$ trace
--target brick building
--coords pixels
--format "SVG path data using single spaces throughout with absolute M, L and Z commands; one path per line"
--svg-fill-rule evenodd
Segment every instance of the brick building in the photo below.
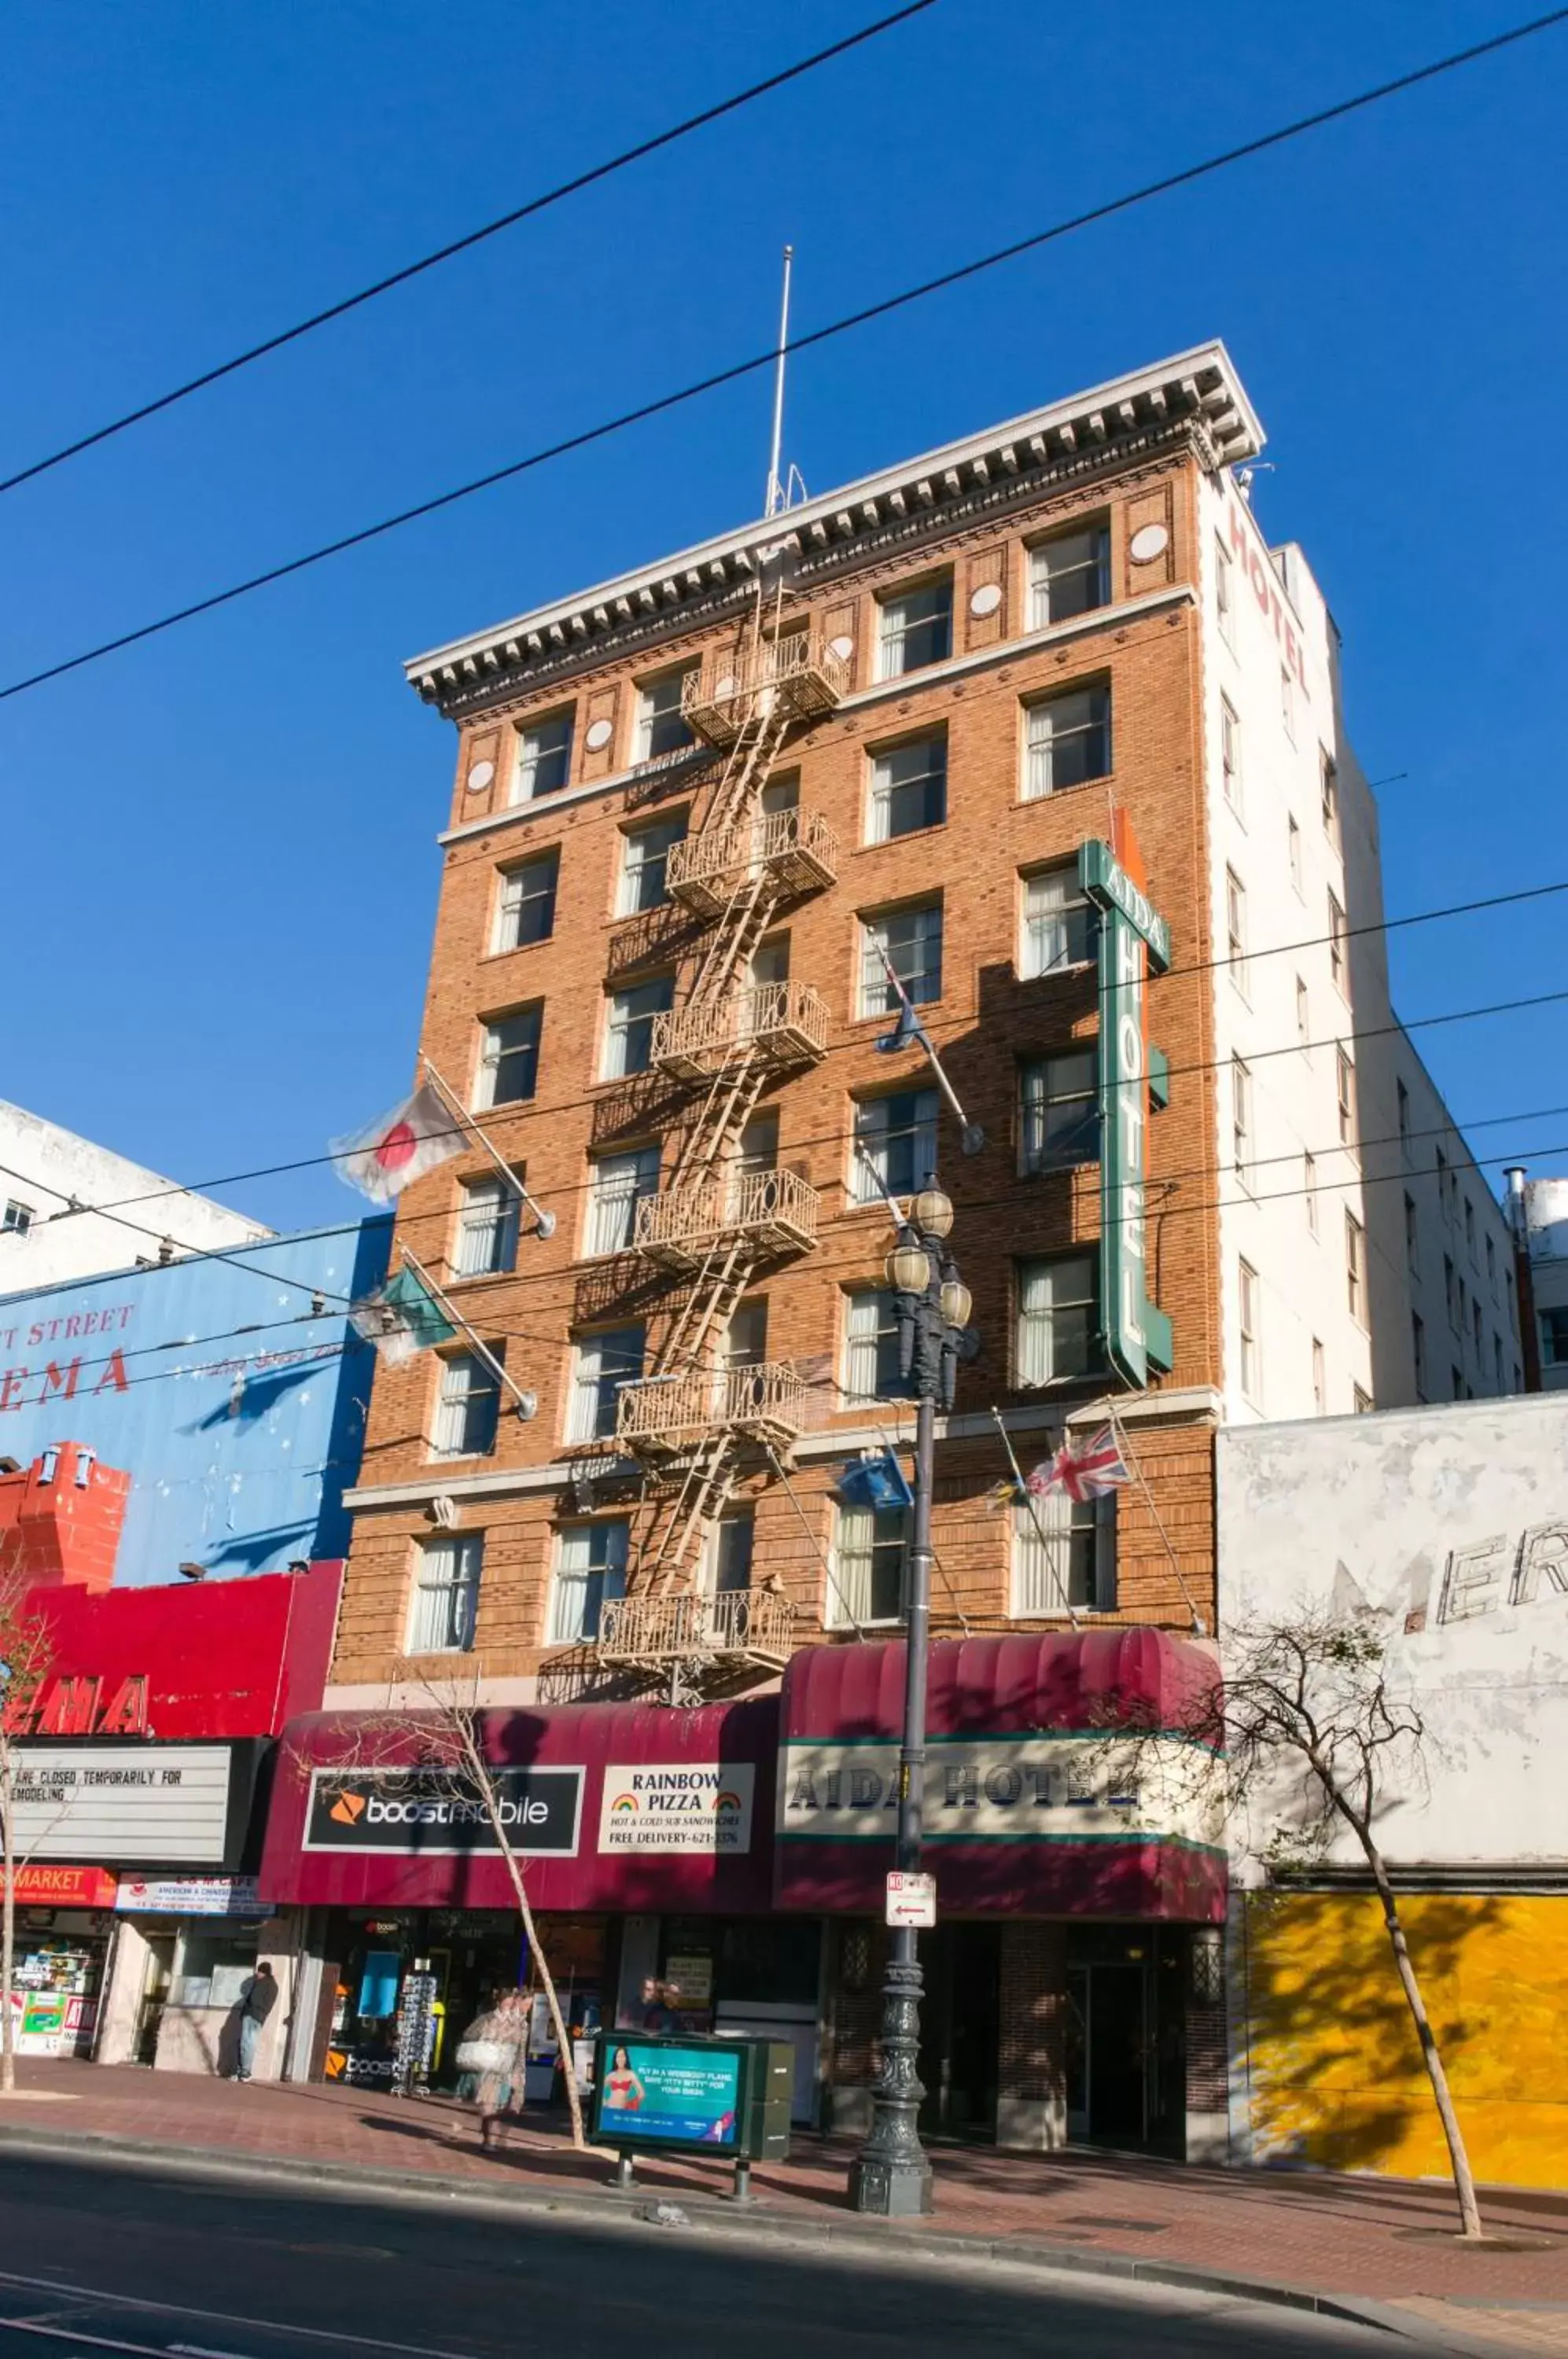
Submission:
M 415 1673 L 452 1668 L 492 1706 L 767 1688 L 802 1646 L 877 1641 L 898 1619 L 903 1512 L 849 1504 L 839 1486 L 856 1453 L 907 1440 L 884 1270 L 895 1201 L 940 1173 L 978 1343 L 937 1441 L 933 1618 L 939 1637 L 1202 1632 L 1214 1626 L 1213 1432 L 1221 1420 L 1324 1413 L 1416 1397 L 1403 1216 L 1379 1158 L 1426 1151 L 1394 1136 L 1395 1060 L 1414 1060 L 1388 1008 L 1375 808 L 1342 734 L 1336 633 L 1299 551 L 1263 540 L 1244 483 L 1263 435 L 1224 347 L 1212 343 L 417 659 L 409 680 L 459 731 L 421 1050 L 557 1224 L 543 1236 L 480 1142 L 402 1197 L 397 1231 L 538 1406 L 524 1422 L 464 1348 L 380 1371 L 369 1421 L 331 1703 L 370 1710 Z M 985 2054 L 939 2061 L 953 2127 L 1029 2122 L 1031 2138 L 1094 2124 L 1083 2056 L 1051 2064 L 1026 2023 L 1060 2023 L 1102 1972 L 1103 2064 L 1217 1996 L 1191 1961 L 1175 1902 L 1157 1943 L 1111 1920 L 1063 1934 L 1043 1886 L 967 1952 L 962 1921 L 938 1937 L 932 1970 L 994 2022 Z M 1109 1506 L 995 1508 L 1007 1463 L 996 1411 L 1025 1466 L 1103 1416 L 1111 1391 L 1137 1480 Z M 1147 1016 L 1130 1159 L 1101 1169 L 1113 1078 L 1099 943 L 1129 942 Z M 898 1006 L 884 962 L 904 981 L 983 1145 L 968 1153 L 920 1049 L 884 1049 Z M 1153 2136 L 1152 2081 L 1099 2106 Z M 1208 2015 L 1187 2026 L 1191 2059 L 1214 2058 Z M 1193 2082 L 1185 2111 L 1212 2117 L 1220 2098 Z M 830 1962 L 827 2050 L 845 1979 Z

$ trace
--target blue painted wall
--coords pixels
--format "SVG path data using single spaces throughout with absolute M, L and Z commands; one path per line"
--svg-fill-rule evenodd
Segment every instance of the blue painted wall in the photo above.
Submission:
M 201 1562 L 214 1578 L 284 1570 L 290 1560 L 344 1554 L 349 1528 L 341 1496 L 357 1474 L 376 1353 L 348 1326 L 345 1304 L 376 1287 L 386 1275 L 392 1221 L 381 1214 L 353 1228 L 305 1233 L 171 1264 L 0 1297 L 0 1459 L 26 1467 L 51 1444 L 69 1440 L 91 1446 L 103 1464 L 127 1470 L 133 1482 L 114 1570 L 116 1586 L 175 1581 L 180 1562 Z

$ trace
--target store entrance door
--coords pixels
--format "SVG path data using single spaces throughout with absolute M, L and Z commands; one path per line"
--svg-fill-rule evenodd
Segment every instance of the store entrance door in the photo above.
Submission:
M 172 1984 L 176 1933 L 147 1934 L 143 1981 L 133 2040 L 132 2061 L 149 2067 L 156 2062 L 158 2034 Z
M 1000 1927 L 993 1923 L 954 1921 L 920 1935 L 919 1951 L 924 1975 L 920 2074 L 926 2091 L 920 2119 L 920 2130 L 929 2136 L 989 2141 L 996 2136 L 1000 2025 Z
M 1184 2097 L 1184 1938 L 1177 1928 L 1075 1928 L 1069 1938 L 1065 2071 L 1068 2136 L 1118 2148 L 1181 2152 Z

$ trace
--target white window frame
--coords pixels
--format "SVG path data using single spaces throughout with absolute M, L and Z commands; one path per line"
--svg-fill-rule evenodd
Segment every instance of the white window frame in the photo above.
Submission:
M 1236 645 L 1235 631 L 1236 608 L 1234 560 L 1223 542 L 1216 538 L 1214 544 L 1216 560 L 1215 614 L 1219 635 L 1225 645 L 1234 652 Z
M 554 1547 L 546 1644 L 554 1645 L 581 1644 L 597 1636 L 604 1602 L 625 1595 L 629 1547 L 630 1519 L 617 1516 L 564 1523 L 558 1527 Z
M 1116 1494 L 1078 1503 L 1053 1490 L 1031 1501 L 1014 1503 L 1009 1538 L 1009 1618 L 1018 1621 L 1066 1619 L 1070 1612 L 1106 1612 L 1116 1609 Z
M 859 1018 L 896 1015 L 899 1003 L 884 969 L 880 953 L 885 952 L 903 983 L 909 1000 L 918 1006 L 930 1004 L 942 996 L 943 933 L 943 903 L 940 897 L 860 919 L 861 954 L 856 1006 Z M 896 928 L 906 938 L 895 948 L 892 932 Z M 934 967 L 931 963 L 932 942 L 935 946 Z
M 903 1589 L 912 1519 L 909 1508 L 870 1508 L 835 1502 L 824 1620 L 826 1627 L 890 1627 L 901 1621 Z M 887 1567 L 897 1549 L 899 1579 L 890 1612 L 874 1613 L 879 1560 L 884 1587 L 883 1606 L 887 1606 Z
M 1112 691 L 1108 682 L 1091 681 L 1029 699 L 1023 705 L 1023 768 L 1020 799 L 1029 803 L 1109 779 L 1114 768 L 1114 715 Z M 1079 776 L 1057 775 L 1076 767 L 1081 752 L 1084 765 Z
M 1320 1339 L 1312 1337 L 1311 1344 L 1312 1386 L 1315 1415 L 1327 1414 L 1326 1361 L 1323 1344 Z
M 1252 1079 L 1249 1067 L 1240 1056 L 1232 1054 L 1231 1072 L 1234 1166 L 1240 1184 L 1250 1193 L 1256 1193 L 1253 1151 L 1252 1101 Z
M 474 1108 L 477 1113 L 529 1103 L 537 1093 L 542 1036 L 543 1002 L 536 1002 L 491 1017 L 482 1025 L 478 1072 Z M 529 1087 L 525 1091 L 498 1099 L 495 1088 L 506 1059 L 530 1056 Z M 531 1044 L 506 1046 L 502 1037 L 506 1027 L 532 1025 Z
M 658 1014 L 669 1012 L 673 1003 L 674 978 L 664 974 L 607 994 L 601 1077 L 603 1081 L 627 1080 L 649 1069 L 652 1024 Z M 632 1039 L 640 1026 L 646 1026 L 649 1053 L 635 1064 L 627 1061 Z
M 514 804 L 537 799 L 563 790 L 570 783 L 573 745 L 575 708 L 570 706 L 553 712 L 536 716 L 518 728 L 510 800 Z M 548 771 L 552 762 L 559 762 L 561 775 L 543 787 L 538 783 L 540 773 Z
M 1075 860 L 1020 874 L 1019 935 L 1018 971 L 1020 980 L 1039 979 L 1044 975 L 1067 973 L 1092 963 L 1095 953 L 1095 911 L 1080 882 Z
M 851 1289 L 844 1297 L 842 1376 L 842 1406 L 856 1407 L 901 1397 L 891 1387 L 898 1383 L 898 1332 L 892 1291 L 885 1287 Z
M 0 1215 L 0 1233 L 24 1238 L 30 1234 L 36 1216 L 36 1208 L 19 1200 L 7 1200 Z
M 639 1382 L 646 1358 L 646 1330 L 639 1321 L 618 1328 L 598 1330 L 576 1339 L 573 1344 L 564 1440 L 570 1446 L 614 1437 L 615 1426 L 617 1395 L 624 1385 Z
M 637 682 L 633 757 L 634 766 L 668 758 L 687 750 L 697 741 L 681 716 L 681 689 L 686 679 L 699 670 L 699 665 L 687 663 L 666 669 Z
M 1051 1384 L 1079 1379 L 1094 1370 L 1100 1317 L 1095 1256 L 1092 1253 L 1073 1253 L 1024 1259 L 1016 1266 L 1014 1336 L 1015 1384 L 1020 1388 L 1037 1388 Z M 1040 1290 L 1047 1272 L 1059 1273 L 1064 1297 L 1062 1303 L 1030 1302 L 1031 1293 Z M 1066 1326 L 1066 1334 L 1059 1334 L 1059 1321 Z
M 1238 1356 L 1238 1377 L 1243 1397 L 1255 1408 L 1262 1408 L 1262 1379 L 1260 1322 L 1260 1283 L 1257 1270 L 1243 1257 L 1237 1262 Z
M 1364 1329 L 1367 1323 L 1366 1239 L 1365 1226 L 1348 1209 L 1345 1213 L 1345 1253 L 1347 1300 L 1352 1318 Z
M 1241 725 L 1239 718 L 1228 699 L 1221 695 L 1220 738 L 1222 774 L 1222 788 L 1225 799 L 1238 819 L 1244 816 L 1244 791 L 1241 761 Z
M 1244 1000 L 1250 1000 L 1250 976 L 1247 949 L 1247 900 L 1246 887 L 1235 871 L 1227 866 L 1225 875 L 1225 917 L 1228 966 L 1231 981 Z
M 869 785 L 866 841 L 876 845 L 944 825 L 948 813 L 948 741 L 945 728 L 869 750 Z M 934 816 L 920 816 L 909 824 L 893 827 L 893 819 L 905 796 L 937 806 Z
M 435 1537 L 419 1544 L 407 1627 L 407 1651 L 412 1656 L 470 1652 L 474 1647 L 483 1570 L 484 1538 L 483 1533 Z
M 1289 872 L 1292 886 L 1298 897 L 1304 900 L 1301 830 L 1293 814 L 1287 812 L 1287 846 Z
M 1311 1150 L 1303 1150 L 1303 1189 L 1307 1223 L 1310 1231 L 1315 1237 L 1319 1233 L 1317 1159 Z
M 884 1194 L 898 1198 L 915 1194 L 937 1169 L 940 1098 L 936 1089 L 915 1089 L 887 1093 L 854 1102 L 852 1124 L 850 1201 L 860 1205 L 880 1203 Z M 898 1171 L 895 1186 L 895 1145 L 900 1149 L 897 1160 L 902 1160 L 902 1142 L 908 1140 L 909 1185 Z
M 1111 604 L 1109 527 L 1104 520 L 1074 523 L 1029 544 L 1028 553 L 1030 628 L 1037 631 Z M 1087 543 L 1085 554 L 1052 568 L 1052 553 Z M 1052 590 L 1071 584 L 1073 592 L 1053 600 Z M 1079 599 L 1074 593 L 1082 582 L 1090 593 Z
M 1347 922 L 1346 912 L 1333 891 L 1327 891 L 1328 917 L 1328 942 L 1331 980 L 1343 997 L 1348 998 L 1347 977 Z
M 953 640 L 953 581 L 952 573 L 901 586 L 878 601 L 877 677 L 880 682 L 907 676 L 951 658 Z M 906 660 L 912 640 L 919 650 L 927 645 L 920 633 L 931 642 L 929 651 L 917 653 L 916 660 Z
M 620 871 L 617 885 L 615 913 L 618 919 L 644 914 L 669 903 L 666 877 L 669 851 L 687 834 L 688 815 L 683 812 L 623 831 Z M 649 882 L 657 879 L 657 890 Z
M 553 850 L 499 869 L 492 945 L 492 954 L 499 955 L 533 946 L 552 938 L 560 865 L 558 851 Z M 521 929 L 525 913 L 541 902 L 548 905 L 542 930 L 523 936 Z M 544 879 L 542 886 L 532 880 Z
M 1296 1018 L 1299 1048 L 1309 1054 L 1311 1048 L 1311 1021 L 1309 987 L 1304 978 L 1298 974 L 1296 978 Z
M 1320 805 L 1324 832 L 1331 844 L 1338 848 L 1340 842 L 1340 818 L 1337 766 L 1331 755 L 1320 747 Z
M 1293 746 L 1296 742 L 1296 709 L 1294 682 L 1290 669 L 1282 665 L 1280 669 L 1280 697 L 1282 723 L 1287 739 Z
M 498 1176 L 488 1176 L 463 1184 L 452 1274 L 458 1279 L 506 1273 L 515 1268 L 520 1229 L 521 1201 L 515 1190 Z
M 756 1549 L 756 1520 L 754 1509 L 742 1506 L 725 1514 L 707 1530 L 701 1555 L 700 1578 L 703 1593 L 711 1598 L 725 1594 L 746 1593 L 751 1588 Z M 744 1544 L 735 1536 L 745 1533 Z
M 637 1203 L 659 1190 L 661 1149 L 657 1144 L 595 1157 L 591 1161 L 583 1239 L 583 1256 L 591 1258 L 628 1251 L 635 1241 Z
M 1091 1044 L 1025 1060 L 1019 1067 L 1019 1169 L 1026 1175 L 1065 1169 L 1099 1161 L 1101 1153 L 1096 1049 Z M 1053 1145 L 1051 1110 L 1062 1106 L 1079 1109 L 1056 1125 Z
M 474 1350 L 465 1349 L 437 1355 L 438 1378 L 432 1426 L 431 1452 L 438 1459 L 454 1459 L 492 1455 L 495 1451 L 499 1415 L 500 1386 L 495 1368 Z
M 1340 1143 L 1353 1157 L 1359 1153 L 1359 1135 L 1357 1111 L 1356 1071 L 1355 1061 L 1342 1043 L 1335 1043 L 1336 1106 Z

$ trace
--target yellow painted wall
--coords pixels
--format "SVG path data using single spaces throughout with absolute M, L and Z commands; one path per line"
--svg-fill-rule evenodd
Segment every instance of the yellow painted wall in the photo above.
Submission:
M 1447 2154 L 1377 1900 L 1372 1895 L 1249 1895 L 1246 1913 L 1245 1972 L 1252 2108 L 1258 2155 L 1401 2175 L 1447 2174 Z M 1474 2170 L 1485 2181 L 1568 2188 L 1568 1897 L 1400 1896 L 1400 1915 L 1452 2086 Z

